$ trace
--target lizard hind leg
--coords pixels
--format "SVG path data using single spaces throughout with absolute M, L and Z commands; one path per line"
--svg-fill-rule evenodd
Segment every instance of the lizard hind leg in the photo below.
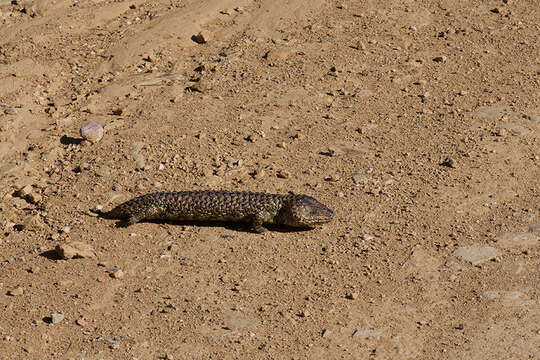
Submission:
M 263 225 L 264 220 L 263 215 L 259 214 L 252 217 L 251 222 L 251 230 L 256 233 L 262 234 L 268 231 Z

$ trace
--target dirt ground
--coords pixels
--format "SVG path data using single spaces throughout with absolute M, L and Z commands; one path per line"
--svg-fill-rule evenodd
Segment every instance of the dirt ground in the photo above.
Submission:
M 540 359 L 540 8 L 536 0 L 476 1 L 440 0 L 367 1 L 297 0 L 157 0 L 0 0 L 0 359 Z M 333 222 L 309 231 L 278 229 L 259 235 L 231 223 L 211 226 L 144 222 L 123 229 L 89 211 L 100 205 L 107 209 L 131 197 L 156 190 L 229 189 L 312 195 L 335 211 Z M 93 248 L 97 256 L 61 260 L 54 248 L 77 241 Z M 81 141 L 80 128 L 90 120 L 106 128 L 98 142 Z

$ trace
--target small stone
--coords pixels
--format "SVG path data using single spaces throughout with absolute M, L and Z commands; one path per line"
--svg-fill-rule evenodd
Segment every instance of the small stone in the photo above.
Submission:
M 23 288 L 19 286 L 11 290 L 9 290 L 7 294 L 10 296 L 19 296 L 23 295 L 24 291 L 24 289 Z
M 365 183 L 363 184 L 367 183 L 367 177 L 361 174 L 353 174 L 351 177 L 354 183 L 358 185 L 358 184 Z
M 462 246 L 455 250 L 453 253 L 454 256 L 461 260 L 470 262 L 474 265 L 477 265 L 481 263 L 499 256 L 499 251 L 493 247 L 487 246 Z
M 102 139 L 104 132 L 104 131 L 102 126 L 94 122 L 90 121 L 88 121 L 82 126 L 80 130 L 80 134 L 83 139 L 91 142 L 92 143 L 96 143 Z
M 375 238 L 373 237 L 375 236 L 368 234 L 363 234 L 362 239 L 364 241 L 370 241 Z
M 135 161 L 135 168 L 138 170 L 144 170 L 146 166 L 146 164 L 145 159 L 143 155 L 139 153 L 135 153 L 134 152 L 133 157 Z
M 31 192 L 26 198 L 29 202 L 33 204 L 37 204 L 41 202 L 42 200 L 42 196 L 39 194 Z
M 9 115 L 13 115 L 17 113 L 16 109 L 14 108 L 8 108 L 4 109 L 4 114 Z
M 13 257 L 9 257 L 11 258 L 7 258 L 6 261 L 6 262 L 10 264 L 15 262 L 17 260 Z
M 346 298 L 352 300 L 356 300 L 358 298 L 358 294 L 357 292 L 353 292 L 348 294 L 347 293 Z
M 27 196 L 32 193 L 33 189 L 31 185 L 26 185 L 18 190 L 16 193 L 17 196 L 21 198 L 25 198 Z
M 73 281 L 71 280 L 62 280 L 58 282 L 58 286 L 63 287 L 68 287 L 72 285 L 73 285 Z
M 55 121 L 57 127 L 65 127 L 72 124 L 73 120 L 71 117 L 67 117 L 63 118 L 60 118 Z
M 112 278 L 119 279 L 124 277 L 125 275 L 124 271 L 120 269 L 118 269 L 110 273 L 110 275 Z
M 290 177 L 290 173 L 289 172 L 284 170 L 279 170 L 281 171 L 278 171 L 276 175 L 277 175 L 278 178 L 284 179 L 288 179 Z
M 51 323 L 53 324 L 57 324 L 64 320 L 65 316 L 63 314 L 54 312 L 54 313 L 51 314 Z
M 279 62 L 283 61 L 292 54 L 293 54 L 294 50 L 293 49 L 285 48 L 278 48 L 270 50 L 264 54 L 263 58 L 267 60 L 270 64 L 276 64 Z
M 211 33 L 205 30 L 201 31 L 198 34 L 194 35 L 192 39 L 197 43 L 200 44 L 204 44 L 211 40 L 212 38 L 212 37 Z
M 64 260 L 75 258 L 91 258 L 96 257 L 96 253 L 92 246 L 82 242 L 72 242 L 64 244 L 60 244 L 56 246 L 56 251 L 58 255 L 61 259 L 66 259 Z
M 195 82 L 189 86 L 189 90 L 196 92 L 202 93 L 212 88 L 212 84 L 206 79 L 202 78 Z
M 380 335 L 380 331 L 373 329 L 358 329 L 353 333 L 352 338 L 369 339 L 379 339 Z
M 456 163 L 454 159 L 451 157 L 446 157 L 440 164 L 440 165 L 445 166 L 450 168 L 454 168 L 456 167 Z
M 110 345 L 117 345 L 120 343 L 117 340 L 113 339 L 103 339 L 103 342 Z
M 74 322 L 78 325 L 82 327 L 84 327 L 88 324 L 86 320 L 82 317 L 78 319 Z
M 27 229 L 29 230 L 34 229 L 41 227 L 40 219 L 38 215 L 29 214 L 22 219 L 21 223 L 15 225 L 17 229 L 22 230 L 20 231 Z
M 434 63 L 435 62 L 441 63 L 446 61 L 447 59 L 447 57 L 443 55 L 444 56 L 438 56 L 434 58 L 433 59 Z

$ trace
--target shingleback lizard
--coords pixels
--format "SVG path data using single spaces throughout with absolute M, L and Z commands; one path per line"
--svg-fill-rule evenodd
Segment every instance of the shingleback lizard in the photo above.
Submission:
M 117 206 L 108 212 L 102 212 L 103 217 L 123 220 L 123 224 L 128 226 L 143 220 L 211 221 L 225 221 L 246 222 L 250 224 L 253 231 L 260 233 L 268 230 L 263 227 L 263 223 L 275 224 L 296 227 L 309 228 L 319 224 L 326 223 L 333 219 L 333 211 L 312 197 L 306 195 L 284 194 L 272 194 L 252 192 L 226 191 L 181 191 L 177 192 L 157 192 L 140 196 L 123 203 Z

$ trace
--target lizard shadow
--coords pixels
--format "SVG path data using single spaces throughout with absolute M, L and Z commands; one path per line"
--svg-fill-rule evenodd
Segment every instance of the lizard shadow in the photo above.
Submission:
M 142 223 L 167 224 L 174 225 L 187 226 L 200 227 L 223 228 L 233 231 L 238 232 L 250 233 L 257 234 L 250 228 L 249 224 L 243 223 L 233 223 L 226 221 L 200 221 L 156 220 L 143 220 L 139 222 Z M 289 233 L 296 232 L 302 232 L 314 230 L 310 228 L 293 227 L 285 225 L 265 224 L 264 227 L 268 230 L 267 232 Z M 129 226 L 124 222 L 118 221 L 115 226 L 120 228 Z

